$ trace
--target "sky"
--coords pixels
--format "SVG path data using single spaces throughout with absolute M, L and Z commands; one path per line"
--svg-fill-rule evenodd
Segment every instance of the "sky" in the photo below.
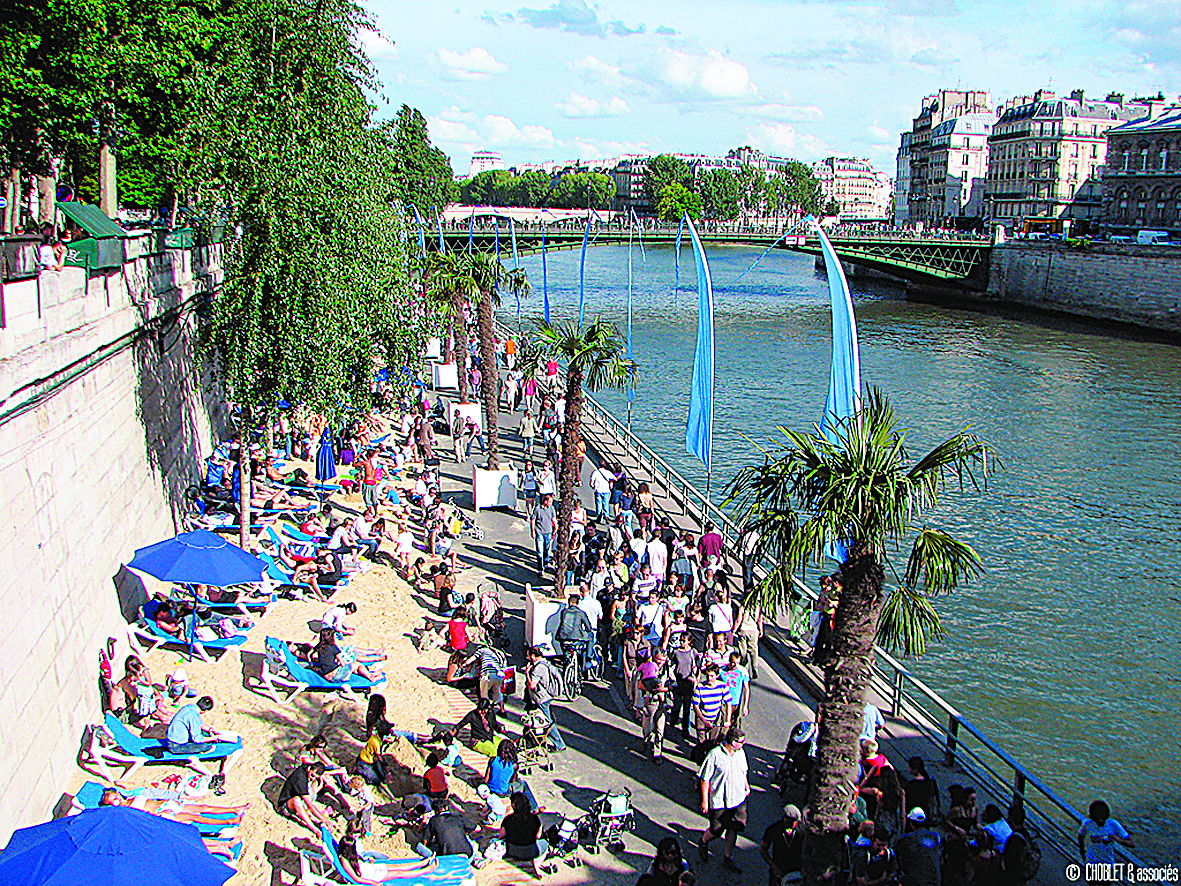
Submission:
M 382 82 L 378 117 L 391 117 L 404 102 L 427 116 L 431 139 L 451 156 L 454 172 L 466 176 L 473 150 L 499 150 L 507 165 L 671 152 L 723 155 L 732 148 L 748 144 L 767 153 L 810 161 L 833 155 L 866 157 L 893 175 L 899 134 L 908 129 L 924 97 L 942 88 L 988 90 L 996 103 L 1046 87 L 1062 95 L 1079 88 L 1098 98 L 1111 91 L 1176 99 L 1181 88 L 1181 0 L 1071 0 L 1064 2 L 937 0 L 679 0 L 602 0 L 553 0 L 549 2 L 363 0 L 379 28 L 364 41 Z

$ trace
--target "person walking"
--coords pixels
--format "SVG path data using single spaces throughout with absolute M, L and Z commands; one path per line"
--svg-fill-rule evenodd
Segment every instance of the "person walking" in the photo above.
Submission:
M 537 423 L 532 413 L 527 408 L 522 416 L 519 425 L 519 435 L 523 444 L 523 452 L 526 459 L 531 458 L 537 430 Z
M 538 574 L 543 577 L 553 555 L 553 541 L 557 528 L 557 515 L 554 507 L 552 494 L 542 494 L 541 502 L 534 510 L 530 521 L 531 533 L 535 543 L 538 560 Z
M 679 725 L 684 736 L 687 740 L 690 735 L 690 717 L 693 706 L 693 697 L 697 675 L 698 653 L 692 648 L 690 634 L 686 631 L 679 635 L 678 645 L 674 647 L 672 654 L 673 668 L 676 684 L 673 696 L 673 706 L 671 719 L 674 726 Z
M 553 716 L 551 706 L 553 700 L 561 689 L 561 676 L 549 661 L 545 658 L 544 651 L 541 646 L 532 646 L 528 652 L 528 664 L 526 672 L 526 706 L 539 710 L 550 723 L 548 737 L 552 744 L 554 752 L 564 752 L 567 747 Z
M 709 859 L 709 843 L 715 838 L 724 837 L 723 867 L 734 872 L 742 871 L 732 857 L 738 834 L 745 830 L 747 814 L 746 802 L 750 792 L 747 762 L 744 750 L 745 736 L 742 730 L 733 728 L 726 733 L 723 743 L 707 755 L 698 772 L 702 814 L 708 817 L 708 824 L 702 835 L 698 848 L 699 857 L 703 863 Z
M 696 686 L 693 696 L 693 707 L 699 743 L 709 742 L 720 738 L 728 726 L 730 690 L 719 678 L 720 669 L 716 663 L 708 662 L 703 669 L 704 681 Z
M 739 652 L 743 664 L 746 668 L 752 681 L 757 680 L 759 644 L 763 628 L 763 622 L 761 608 L 751 600 L 739 608 L 734 634 L 735 649 Z
M 451 427 L 453 444 L 454 458 L 457 463 L 464 461 L 464 422 L 462 413 L 457 409 L 454 414 L 454 420 Z
M 768 886 L 779 886 L 786 874 L 800 872 L 802 865 L 802 850 L 804 831 L 801 812 L 795 804 L 788 804 L 783 807 L 783 813 L 781 818 L 767 827 L 761 840 L 760 849 L 762 857 L 769 867 L 768 878 Z
M 657 648 L 653 653 L 650 664 L 641 665 L 641 674 L 651 674 L 651 676 L 642 676 L 641 685 L 643 704 L 641 709 L 643 738 L 646 745 L 650 748 L 654 762 L 659 766 L 663 760 L 663 745 L 666 722 L 668 690 L 667 682 L 668 678 L 667 655 L 663 649 Z
M 606 521 L 608 517 L 608 504 L 614 475 L 601 463 L 590 476 L 589 484 L 594 495 L 596 515 L 600 521 Z

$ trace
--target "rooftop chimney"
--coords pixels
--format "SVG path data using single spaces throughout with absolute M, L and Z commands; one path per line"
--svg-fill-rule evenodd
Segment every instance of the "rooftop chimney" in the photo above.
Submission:
M 1071 92 L 1070 97 L 1073 100 L 1080 102 L 1080 103 L 1084 101 L 1084 90 L 1080 89 L 1076 89 Z

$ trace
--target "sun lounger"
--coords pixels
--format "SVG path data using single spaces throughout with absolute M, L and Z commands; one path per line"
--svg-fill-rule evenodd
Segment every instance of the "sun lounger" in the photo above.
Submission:
M 344 682 L 330 681 L 298 660 L 283 640 L 267 637 L 265 643 L 265 655 L 260 676 L 260 690 L 277 704 L 284 705 L 292 703 L 296 697 L 306 690 L 337 691 L 355 701 L 361 701 L 356 694 L 357 690 L 366 691 L 374 689 L 385 684 L 386 680 L 370 681 L 356 674 L 351 675 Z M 284 700 L 282 690 L 288 690 L 292 693 Z
M 397 874 L 380 882 L 410 886 L 475 886 L 475 876 L 470 860 L 465 856 L 433 856 L 429 859 L 419 858 L 393 860 L 372 852 L 364 852 L 365 857 L 399 869 Z M 321 827 L 322 853 L 306 849 L 300 851 L 301 886 L 338 886 L 341 879 L 347 884 L 360 884 L 358 880 L 349 875 L 339 859 L 334 839 L 327 828 Z
M 276 595 L 272 593 L 265 596 L 255 597 L 243 597 L 241 593 L 235 602 L 215 602 L 182 588 L 174 588 L 169 594 L 172 603 L 190 603 L 194 600 L 199 607 L 222 611 L 234 610 L 248 617 L 260 617 L 264 616 L 276 599 Z
M 102 747 L 96 740 L 90 750 L 96 763 L 103 771 L 103 775 L 112 783 L 117 783 L 106 764 L 111 763 L 129 766 L 120 778 L 128 778 L 143 766 L 156 763 L 166 763 L 176 765 L 187 765 L 200 770 L 205 768 L 196 764 L 196 761 L 221 760 L 243 750 L 241 738 L 235 742 L 210 742 L 212 749 L 200 754 L 173 754 L 157 739 L 146 739 L 135 736 L 116 716 L 109 712 L 105 715 L 104 728 L 119 750 Z
M 142 606 L 143 614 L 139 621 L 128 625 L 128 637 L 132 646 L 140 645 L 147 654 L 167 644 L 189 647 L 191 642 L 193 652 L 207 663 L 215 660 L 211 653 L 220 653 L 245 643 L 247 638 L 245 634 L 236 634 L 230 637 L 211 640 L 198 640 L 187 636 L 177 637 L 160 628 L 155 619 L 155 613 L 161 604 L 157 601 L 149 600 Z M 189 631 L 196 630 L 190 615 L 184 619 L 183 623 Z

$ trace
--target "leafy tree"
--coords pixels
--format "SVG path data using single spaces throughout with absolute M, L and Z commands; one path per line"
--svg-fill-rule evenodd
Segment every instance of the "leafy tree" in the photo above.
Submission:
M 904 430 L 898 428 L 893 408 L 881 393 L 873 389 L 858 414 L 838 425 L 836 442 L 819 434 L 783 430 L 786 444 L 766 452 L 764 463 L 742 468 L 728 486 L 728 501 L 746 524 L 760 533 L 766 553 L 779 561 L 769 576 L 750 596 L 772 613 L 790 601 L 793 574 L 806 564 L 823 564 L 828 540 L 845 538 L 849 555 L 837 574 L 839 586 L 830 654 L 823 661 L 825 688 L 818 714 L 820 732 L 808 803 L 810 812 L 804 847 L 804 881 L 819 886 L 842 859 L 850 802 L 849 776 L 856 770 L 865 693 L 880 616 L 885 639 L 912 652 L 921 651 L 927 634 L 938 629 L 938 620 L 926 596 L 951 590 L 981 570 L 980 559 L 971 547 L 939 529 L 920 524 L 923 514 L 937 506 L 947 472 L 976 481 L 973 469 L 979 466 L 987 476 L 989 448 L 972 433 L 960 432 L 909 466 Z M 887 597 L 884 585 L 889 550 L 894 550 L 916 530 L 900 585 Z
M 529 170 L 516 177 L 513 186 L 513 200 L 510 205 L 526 207 L 541 207 L 548 206 L 548 196 L 551 190 L 552 184 L 551 176 L 542 170 Z
M 592 172 L 578 172 L 563 175 L 554 183 L 550 202 L 554 207 L 576 209 L 603 209 L 609 205 L 616 192 L 614 180 L 605 174 Z
M 533 367 L 551 355 L 566 363 L 565 420 L 562 430 L 560 457 L 558 515 L 558 535 L 556 541 L 555 589 L 559 594 L 563 593 L 569 561 L 570 524 L 573 504 L 580 481 L 580 461 L 576 455 L 581 436 L 581 423 L 584 390 L 592 393 L 608 388 L 623 389 L 634 376 L 636 364 L 625 356 L 626 346 L 616 325 L 597 317 L 580 331 L 574 322 L 552 325 L 540 320 L 533 344 L 534 350 L 525 362 Z
M 450 160 L 444 152 L 431 144 L 425 119 L 420 111 L 403 104 L 396 118 L 390 145 L 394 170 L 395 194 L 405 204 L 415 204 L 424 215 L 434 206 L 440 211 L 457 198 L 458 192 Z
M 476 174 L 460 186 L 460 199 L 466 204 L 495 206 L 518 205 L 510 202 L 515 189 L 514 176 L 507 170 L 487 170 Z
M 740 210 L 743 215 L 748 216 L 757 215 L 765 202 L 767 189 L 766 177 L 763 171 L 751 165 L 744 165 L 737 174 L 737 185 L 739 193 Z
M 810 166 L 796 160 L 792 160 L 782 168 L 781 173 L 785 181 L 784 198 L 785 206 L 802 214 L 821 215 L 826 200 L 819 181 Z
M 728 169 L 712 169 L 704 172 L 698 179 L 698 188 L 702 202 L 702 214 L 705 218 L 724 221 L 731 221 L 738 218 L 740 197 L 739 182 L 734 173 Z
M 838 200 L 833 197 L 826 197 L 823 207 L 821 211 L 823 216 L 835 216 L 839 215 L 841 208 Z
M 693 171 L 685 161 L 670 154 L 662 154 L 651 158 L 647 163 L 643 181 L 644 194 L 650 206 L 657 207 L 661 195 L 670 184 L 678 184 L 691 192 L 694 188 L 694 178 Z
M 364 90 L 375 85 L 357 33 L 370 26 L 366 15 L 348 0 L 274 0 L 264 8 L 243 2 L 234 8 L 236 23 L 228 29 L 220 65 L 206 69 L 197 85 L 198 102 L 189 128 L 182 134 L 192 165 L 186 171 L 204 196 L 197 208 L 204 225 L 228 221 L 242 232 L 229 247 L 223 291 L 214 299 L 204 346 L 214 356 L 230 397 L 243 405 L 245 428 L 258 418 L 268 420 L 281 398 L 326 414 L 334 423 L 367 406 L 374 359 L 384 357 L 389 366 L 414 365 L 413 341 L 391 333 L 398 323 L 411 321 L 415 309 L 401 245 L 401 218 L 390 199 L 396 180 L 387 135 L 374 127 Z M 248 522 L 249 476 L 245 470 L 242 485 L 243 533 Z
M 666 222 L 676 222 L 687 212 L 694 220 L 701 218 L 703 210 L 702 197 L 679 184 L 673 183 L 665 187 L 660 193 L 657 208 L 659 218 Z

